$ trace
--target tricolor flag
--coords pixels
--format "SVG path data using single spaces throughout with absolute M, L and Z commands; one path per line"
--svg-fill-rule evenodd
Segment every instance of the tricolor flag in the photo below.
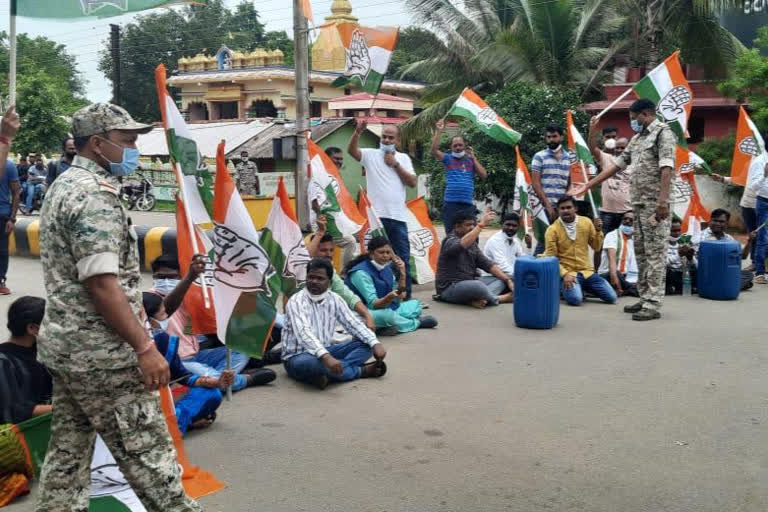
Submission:
M 166 70 L 164 64 L 159 64 L 155 71 L 155 78 L 159 102 L 171 160 L 178 166 L 182 174 L 180 185 L 183 197 L 189 207 L 194 202 L 202 201 L 208 214 L 205 219 L 192 218 L 195 224 L 206 222 L 210 222 L 209 216 L 213 207 L 213 195 L 211 191 L 212 180 L 211 175 L 194 139 L 175 102 L 167 91 L 166 82 Z
M 516 147 L 517 166 L 515 184 L 515 194 L 513 204 L 513 210 L 521 212 L 521 215 L 525 215 L 523 211 L 527 212 L 527 217 L 532 220 L 534 236 L 537 240 L 543 241 L 545 232 L 549 225 L 549 221 L 544 207 L 534 192 L 530 175 L 526 165 L 520 153 L 519 147 Z M 522 230 L 520 234 L 521 239 L 525 234 Z
M 306 247 L 303 235 L 300 228 L 282 177 L 280 177 L 276 194 L 265 226 L 261 233 L 260 239 L 262 247 L 266 250 L 279 278 L 279 290 L 273 286 L 274 294 L 281 290 L 288 298 L 305 285 L 307 270 L 307 264 L 311 258 Z
M 696 168 L 702 168 L 711 174 L 713 172 L 706 162 L 698 155 L 692 151 L 678 144 L 676 148 L 675 171 L 676 175 L 687 173 L 694 172 Z
M 699 240 L 701 231 L 700 224 L 709 220 L 709 213 L 701 202 L 695 181 L 695 174 L 688 169 L 680 173 L 676 172 L 671 185 L 670 200 L 673 214 L 681 220 L 683 233 L 690 235 L 694 241 Z M 696 164 L 691 160 L 699 157 L 683 148 L 678 148 L 676 165 L 678 169 Z
M 349 193 L 337 168 L 330 158 L 318 145 L 308 138 L 308 149 L 310 162 L 311 176 L 308 187 L 309 191 L 308 195 L 310 202 L 317 197 L 321 213 L 326 215 L 328 223 L 328 233 L 337 238 L 353 235 L 359 232 L 365 221 Z
M 567 131 L 567 139 L 569 148 L 576 158 L 576 162 L 572 164 L 570 173 L 571 185 L 587 184 L 590 175 L 596 173 L 596 166 L 595 161 L 587 144 L 573 123 L 572 112 L 568 110 L 566 111 Z M 591 189 L 587 194 L 590 198 L 591 203 L 595 203 L 595 195 Z M 583 200 L 585 196 L 576 197 L 577 200 Z M 598 201 L 595 207 L 600 206 Z M 593 214 L 597 215 L 596 210 Z
M 335 80 L 331 85 L 335 87 L 347 87 L 351 85 L 356 85 L 368 93 L 377 95 L 388 69 L 391 58 L 397 42 L 399 27 L 363 27 L 353 23 L 342 23 L 337 25 L 338 31 L 346 53 L 346 65 L 343 75 Z
M 183 303 L 190 316 L 192 334 L 208 334 L 217 332 L 216 316 L 214 307 L 211 303 L 206 309 L 201 279 L 205 279 L 207 287 L 207 292 L 212 298 L 213 274 L 213 264 L 214 256 L 213 245 L 208 237 L 197 225 L 193 225 L 193 230 L 189 226 L 186 218 L 184 205 L 181 198 L 177 197 L 176 213 L 177 251 L 181 275 L 186 275 L 191 261 L 194 254 L 192 240 L 192 236 L 196 237 L 198 250 L 209 257 L 205 272 L 197 278 L 184 297 Z M 193 213 L 192 218 L 200 214 Z
M 437 265 L 440 249 L 439 239 L 428 213 L 427 205 L 422 196 L 407 202 L 407 225 L 411 258 L 410 265 L 411 277 L 416 284 L 424 284 L 434 281 L 437 270 Z
M 766 150 L 765 143 L 757 128 L 742 105 L 740 108 L 733 154 L 731 174 L 733 184 L 737 184 L 742 186 L 746 186 L 748 179 L 749 169 L 755 158 L 761 157 L 765 157 Z
M 218 146 L 214 209 L 214 258 L 213 287 L 218 338 L 229 348 L 256 358 L 262 357 L 265 346 L 270 336 L 276 314 L 275 305 L 279 291 L 272 284 L 272 280 L 279 279 L 266 251 L 259 242 L 259 235 L 234 183 L 226 168 L 223 140 Z
M 500 142 L 512 145 L 517 144 L 521 137 L 521 134 L 511 128 L 503 118 L 501 117 L 492 109 L 470 88 L 465 88 L 447 115 L 454 115 L 466 118 L 472 120 L 478 127 L 483 132 Z
M 633 90 L 638 97 L 649 99 L 655 103 L 658 116 L 662 121 L 666 122 L 683 143 L 688 136 L 687 126 L 692 106 L 693 95 L 691 88 L 684 75 L 679 60 L 679 50 L 675 52 L 634 85 Z
M 75 18 L 93 16 L 101 18 L 121 15 L 126 13 L 161 7 L 167 7 L 180 4 L 190 4 L 206 5 L 208 0 L 11 0 L 11 11 L 12 15 L 40 18 Z
M 375 210 L 368 199 L 366 192 L 361 185 L 358 200 L 358 208 L 361 214 L 365 215 L 366 221 L 358 234 L 358 238 L 361 248 L 361 253 L 366 253 L 368 243 L 373 237 L 380 236 L 388 238 L 382 223 Z

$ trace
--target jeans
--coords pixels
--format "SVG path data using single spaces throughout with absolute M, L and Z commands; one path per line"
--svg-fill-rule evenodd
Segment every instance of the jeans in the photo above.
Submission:
M 754 208 L 741 207 L 742 217 L 744 221 L 747 233 L 748 234 L 757 229 L 758 224 L 757 219 L 756 209 Z M 756 244 L 753 242 L 750 253 L 750 258 L 753 264 L 755 263 L 756 249 Z
M 604 234 L 606 234 L 619 228 L 621 224 L 623 216 L 623 213 L 617 213 L 600 211 L 600 217 L 603 223 L 603 227 L 602 230 Z
M 411 295 L 412 280 L 410 269 L 410 247 L 407 224 L 404 222 L 388 218 L 380 218 L 381 222 L 390 241 L 393 250 L 398 257 L 404 261 L 406 272 L 406 299 L 410 299 Z M 396 277 L 399 277 L 399 272 L 396 267 L 392 269 L 396 272 Z
M 574 306 L 580 305 L 584 300 L 583 290 L 591 293 L 597 296 L 604 302 L 612 304 L 616 303 L 618 298 L 616 293 L 608 281 L 605 280 L 596 273 L 585 279 L 582 273 L 578 273 L 572 288 L 567 289 L 563 286 L 562 291 L 562 295 L 567 304 Z
M 5 232 L 5 227 L 9 219 L 7 216 L 0 216 L 0 285 L 5 282 L 9 264 L 9 240 L 10 234 Z
M 499 301 L 498 295 L 492 293 L 488 286 L 479 280 L 466 280 L 452 283 L 444 290 L 440 293 L 440 297 L 443 301 L 456 304 L 468 304 L 473 301 L 478 300 L 486 300 L 489 306 L 493 306 L 498 305 Z
M 184 367 L 190 372 L 199 376 L 205 376 L 217 378 L 220 377 L 222 371 L 226 371 L 226 346 L 220 346 L 215 348 L 200 350 L 196 356 L 186 359 L 182 361 Z M 232 350 L 231 357 L 231 369 L 235 374 L 232 390 L 239 391 L 247 386 L 247 378 L 239 373 L 246 367 L 250 357 Z
M 626 279 L 626 274 L 617 271 L 617 275 L 622 289 L 625 296 L 639 297 L 639 292 L 638 294 L 636 283 L 629 283 Z M 599 275 L 604 279 L 610 283 L 610 273 L 604 273 Z
M 363 365 L 372 355 L 371 348 L 363 342 L 356 340 L 326 347 L 330 354 L 342 363 L 343 371 L 341 375 L 335 375 L 331 373 L 321 360 L 311 354 L 305 352 L 294 356 L 283 362 L 286 371 L 290 377 L 303 382 L 309 382 L 318 377 L 325 375 L 332 381 L 342 382 L 354 380 L 360 377 Z
M 494 295 L 497 296 L 509 291 L 506 282 L 502 281 L 494 276 L 481 276 L 479 280 L 488 287 L 489 291 Z
M 220 405 L 222 401 L 222 394 L 220 390 L 215 388 L 190 387 L 186 395 L 175 404 L 175 412 L 179 429 L 184 436 L 190 426 L 196 421 L 210 417 L 217 409 Z
M 453 218 L 459 213 L 467 212 L 475 216 L 477 210 L 474 204 L 446 201 L 443 206 L 441 215 L 445 230 L 447 236 L 453 229 Z
M 761 275 L 765 274 L 765 269 L 766 247 L 768 244 L 768 228 L 765 228 L 758 231 L 756 243 L 756 248 L 753 261 L 755 266 L 755 272 L 757 275 Z M 768 199 L 758 196 L 756 204 L 757 225 L 763 225 L 768 219 Z
M 29 211 L 32 209 L 35 197 L 38 193 L 42 193 L 43 189 L 43 184 L 38 183 L 38 184 L 27 182 L 26 187 L 26 202 L 25 206 L 27 211 Z

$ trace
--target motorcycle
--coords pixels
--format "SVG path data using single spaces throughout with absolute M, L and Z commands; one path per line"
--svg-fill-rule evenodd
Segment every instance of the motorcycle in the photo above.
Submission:
M 31 215 L 36 210 L 40 211 L 41 210 L 47 187 L 45 183 L 43 183 L 41 188 L 35 191 L 35 196 L 32 203 L 32 209 L 27 211 L 25 207 L 27 195 L 27 188 L 26 183 L 21 185 L 20 192 L 20 211 L 26 215 Z
M 139 178 L 139 183 L 124 184 L 121 188 L 120 193 L 120 197 L 126 209 L 144 211 L 151 211 L 154 207 L 156 203 L 156 198 L 151 192 L 153 188 L 152 183 L 149 178 L 142 173 L 137 172 L 135 177 Z

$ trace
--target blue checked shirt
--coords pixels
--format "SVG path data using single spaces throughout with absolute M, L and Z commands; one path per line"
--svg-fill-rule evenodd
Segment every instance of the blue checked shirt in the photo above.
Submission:
M 562 158 L 558 160 L 553 151 L 548 148 L 535 154 L 532 161 L 531 167 L 531 171 L 540 174 L 542 187 L 551 205 L 554 206 L 560 198 L 566 194 L 570 176 L 571 166 L 575 160 L 573 155 L 564 148 L 561 153 Z

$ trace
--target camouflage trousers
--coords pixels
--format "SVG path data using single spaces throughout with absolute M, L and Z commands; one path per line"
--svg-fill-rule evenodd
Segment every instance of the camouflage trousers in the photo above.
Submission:
M 635 205 L 634 210 L 635 217 L 633 238 L 638 271 L 637 289 L 644 308 L 657 310 L 661 308 L 665 290 L 667 244 L 671 221 L 669 217 L 663 221 L 654 225 L 656 204 L 650 204 L 645 206 Z M 654 220 L 648 221 L 653 216 Z
M 256 196 L 260 195 L 260 189 L 257 177 L 249 170 L 245 170 L 240 174 L 237 186 L 239 192 L 244 195 L 249 195 Z
M 89 508 L 89 494 L 91 483 L 91 464 L 97 431 L 113 455 L 120 469 L 148 512 L 197 512 L 203 510 L 196 502 L 187 497 L 182 486 L 180 468 L 176 459 L 176 452 L 167 429 L 157 392 L 145 391 L 138 367 L 115 370 L 98 370 L 86 373 L 53 371 L 53 413 L 49 446 L 41 476 L 40 493 L 36 510 L 42 512 L 87 512 Z

